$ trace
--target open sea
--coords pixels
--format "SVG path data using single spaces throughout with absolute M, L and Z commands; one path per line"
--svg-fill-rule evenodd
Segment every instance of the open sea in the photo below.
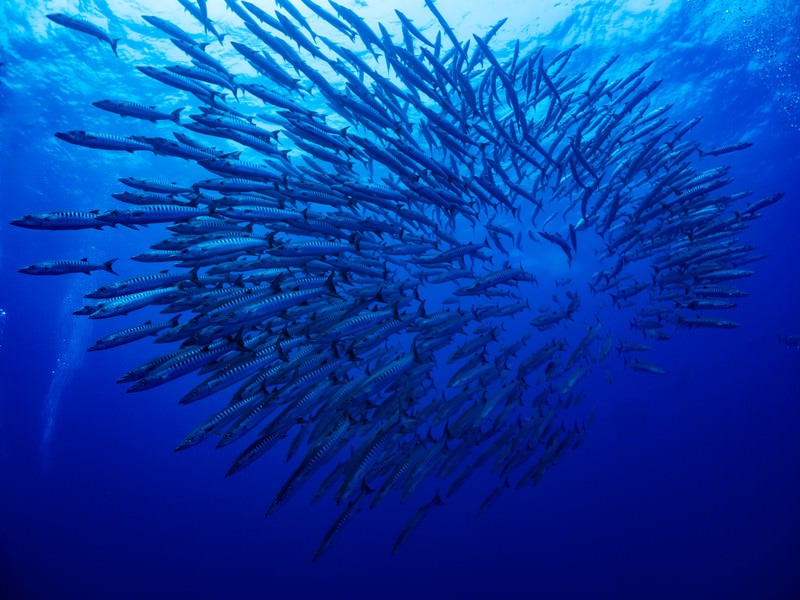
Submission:
M 253 0 L 2 0 L 0 15 L 0 600 L 225 598 L 458 599 L 478 598 L 605 599 L 797 599 L 800 592 L 800 6 L 792 0 L 346 0 Z M 84 297 L 103 285 L 168 269 L 184 279 L 110 319 L 113 301 Z M 173 452 L 189 433 L 236 398 L 234 393 L 271 368 L 272 378 L 255 381 L 252 398 L 193 447 Z M 183 326 L 99 352 L 86 349 L 114 331 L 177 316 Z M 116 379 L 153 358 L 189 349 L 209 358 L 163 375 Z M 149 193 L 117 181 L 127 177 L 185 185 L 157 206 L 122 202 L 111 195 Z M 27 265 L 86 258 L 94 272 L 39 277 L 17 272 Z M 225 473 L 272 422 L 270 448 L 234 477 Z M 19 225 L 23 216 L 81 211 L 84 226 Z M 261 405 L 245 438 L 216 449 L 221 433 Z M 136 67 L 182 65 L 194 74 L 166 85 Z M 178 401 L 213 374 L 230 378 L 196 402 Z M 198 42 L 176 42 L 142 15 L 155 15 Z M 162 111 L 157 120 L 118 114 L 123 101 Z M 58 12 L 96 26 L 88 33 L 46 17 Z M 131 258 L 163 248 L 162 239 L 176 253 L 155 263 Z M 290 104 L 279 106 L 240 86 L 258 84 Z M 176 233 L 199 219 L 222 233 Z M 252 245 L 223 252 L 211 240 Z M 245 374 L 230 372 L 255 357 L 262 359 Z M 199 145 L 182 145 L 177 156 L 175 131 Z M 117 112 L 92 105 L 102 100 L 116 101 Z M 221 43 L 188 8 L 223 35 Z

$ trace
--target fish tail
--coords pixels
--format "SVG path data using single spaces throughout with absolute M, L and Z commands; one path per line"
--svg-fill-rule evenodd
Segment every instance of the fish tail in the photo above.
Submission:
M 333 278 L 333 273 L 331 273 L 325 283 L 325 286 L 328 290 L 331 295 L 338 298 L 341 298 L 335 286 Z
M 171 112 L 171 120 L 178 124 L 180 123 L 180 114 L 183 109 L 183 107 L 181 107 Z
M 113 270 L 113 263 L 117 261 L 117 258 L 104 262 L 103 266 L 104 270 L 105 270 L 115 275 L 119 274 Z
M 120 38 L 116 38 L 111 40 L 111 46 L 112 50 L 117 58 L 118 56 L 117 48 L 118 42 L 122 39 Z

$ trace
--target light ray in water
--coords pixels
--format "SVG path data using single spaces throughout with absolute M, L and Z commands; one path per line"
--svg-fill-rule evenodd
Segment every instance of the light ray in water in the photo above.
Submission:
M 55 361 L 43 408 L 43 424 L 40 453 L 42 471 L 46 471 L 49 466 L 51 454 L 51 447 L 57 419 L 63 396 L 68 389 L 74 373 L 82 363 L 89 337 L 90 324 L 82 320 L 73 319 L 70 308 L 80 296 L 82 286 L 72 285 L 67 292 L 58 321 L 58 335 L 55 339 L 59 340 L 60 345 Z
M 7 318 L 7 314 L 4 309 L 0 308 L 0 348 L 4 347 L 3 346 L 3 339 L 5 328 Z

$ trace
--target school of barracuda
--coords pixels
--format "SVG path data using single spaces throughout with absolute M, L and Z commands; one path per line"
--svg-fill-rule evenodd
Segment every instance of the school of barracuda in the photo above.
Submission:
M 98 320 L 153 306 L 170 317 L 149 319 L 99 339 L 89 350 L 110 348 L 152 336 L 169 349 L 120 377 L 134 391 L 147 390 L 195 372 L 203 379 L 179 400 L 187 404 L 214 396 L 224 403 L 178 445 L 179 451 L 215 437 L 219 448 L 240 441 L 242 448 L 227 473 L 233 475 L 284 441 L 295 467 L 266 510 L 270 515 L 314 480 L 313 499 L 329 495 L 344 509 L 321 540 L 316 559 L 355 513 L 393 494 L 407 498 L 425 483 L 437 493 L 421 504 L 395 542 L 395 551 L 419 522 L 479 471 L 498 476 L 481 509 L 509 487 L 533 486 L 566 451 L 581 444 L 588 420 L 563 417 L 583 396 L 581 381 L 616 352 L 631 369 L 663 375 L 660 366 L 641 357 L 653 342 L 669 338 L 670 328 L 730 328 L 738 323 L 717 316 L 745 294 L 730 282 L 751 275 L 746 266 L 763 257 L 738 237 L 781 193 L 758 199 L 729 188 L 733 179 L 715 157 L 747 148 L 747 141 L 706 149 L 689 137 L 700 118 L 681 123 L 653 100 L 660 81 L 647 79 L 648 62 L 632 72 L 614 73 L 615 55 L 590 74 L 569 69 L 576 47 L 556 53 L 540 46 L 502 59 L 490 47 L 505 18 L 484 34 L 461 42 L 432 0 L 424 1 L 439 27 L 421 31 L 398 10 L 400 31 L 376 30 L 347 7 L 281 0 L 272 14 L 247 1 L 225 0 L 247 29 L 219 32 L 202 2 L 179 1 L 216 39 L 210 45 L 159 17 L 143 16 L 156 36 L 167 36 L 187 57 L 187 64 L 135 69 L 187 95 L 195 113 L 109 98 L 93 102 L 99 109 L 172 128 L 173 137 L 110 136 L 78 130 L 55 134 L 66 142 L 103 150 L 152 153 L 194 161 L 214 176 L 200 181 L 175 182 L 122 178 L 118 209 L 31 214 L 13 222 L 22 227 L 54 230 L 167 224 L 168 237 L 132 259 L 157 265 L 153 273 L 114 281 L 91 292 L 79 313 Z M 629 339 L 614 336 L 596 316 L 574 321 L 587 295 L 632 314 Z M 40 262 L 22 270 L 34 274 L 110 271 L 114 260 Z M 255 77 L 234 74 L 213 54 L 217 43 L 232 46 L 256 72 Z M 106 31 L 76 16 L 57 14 L 50 19 L 119 48 Z M 552 267 L 537 270 L 537 255 L 546 256 Z M 581 266 L 593 275 L 572 281 Z

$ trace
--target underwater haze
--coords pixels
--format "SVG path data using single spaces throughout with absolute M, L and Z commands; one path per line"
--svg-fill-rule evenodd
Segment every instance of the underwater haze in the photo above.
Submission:
M 385 1 L 269 0 L 24 0 L 0 4 L 0 436 L 0 599 L 203 598 L 800 598 L 800 382 L 800 267 L 797 238 L 800 149 L 800 6 L 788 0 Z

